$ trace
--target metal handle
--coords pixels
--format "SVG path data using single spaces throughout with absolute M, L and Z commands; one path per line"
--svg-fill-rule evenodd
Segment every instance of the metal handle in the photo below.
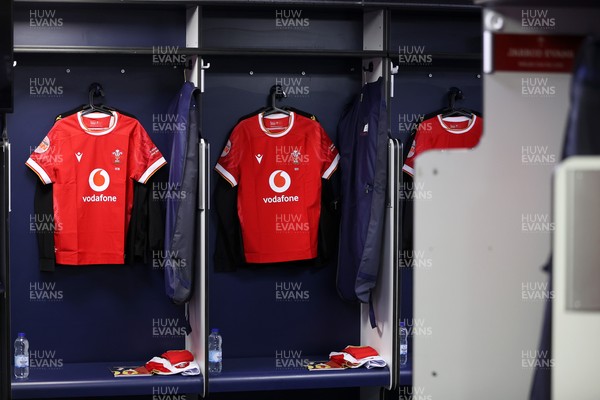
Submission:
M 198 193 L 198 208 L 203 211 L 210 209 L 210 199 L 209 195 L 210 185 L 210 145 L 204 139 L 200 139 L 199 144 L 199 160 Z
M 11 175 L 12 177 L 11 168 L 11 147 L 10 142 L 6 141 L 5 146 L 7 153 L 7 163 L 8 185 L 8 212 L 10 213 L 12 210 L 12 182 Z

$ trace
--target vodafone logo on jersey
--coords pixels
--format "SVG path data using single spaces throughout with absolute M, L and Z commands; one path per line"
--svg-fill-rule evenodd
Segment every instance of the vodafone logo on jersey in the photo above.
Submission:
M 291 184 L 291 178 L 288 173 L 282 170 L 276 170 L 270 175 L 269 180 L 269 184 L 272 190 L 277 193 L 282 193 L 288 190 Z
M 110 183 L 110 177 L 107 171 L 101 168 L 97 168 L 92 170 L 89 176 L 88 181 L 90 188 L 96 192 L 103 192 L 109 187 Z M 82 196 L 82 200 L 86 203 L 105 202 L 117 202 L 117 196 L 109 196 L 102 194 L 96 194 L 89 196 Z
M 276 193 L 284 193 L 290 188 L 291 184 L 291 178 L 289 174 L 285 171 L 281 170 L 274 170 L 269 177 L 269 185 L 271 189 Z M 263 201 L 267 204 L 272 203 L 280 203 L 299 202 L 299 196 L 287 196 L 283 195 L 277 196 L 278 195 L 270 197 L 263 197 Z
M 110 178 L 107 172 L 101 168 L 97 168 L 92 171 L 89 176 L 89 185 L 94 191 L 98 192 L 102 192 L 107 189 L 110 183 Z

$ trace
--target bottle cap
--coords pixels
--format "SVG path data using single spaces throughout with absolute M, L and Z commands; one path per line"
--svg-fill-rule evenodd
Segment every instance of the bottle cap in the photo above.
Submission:
M 211 334 L 213 332 L 215 333 L 219 333 L 219 329 L 217 328 L 212 328 L 211 330 Z
M 21 332 L 19 334 L 18 332 L 18 337 L 25 337 L 25 333 Z

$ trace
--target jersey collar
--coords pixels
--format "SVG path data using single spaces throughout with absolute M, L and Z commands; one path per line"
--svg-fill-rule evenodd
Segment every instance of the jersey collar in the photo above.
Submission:
M 281 137 L 286 135 L 292 129 L 295 119 L 295 114 L 294 112 L 290 112 L 289 117 L 289 121 L 288 126 L 284 131 L 277 133 L 273 133 L 268 130 L 263 123 L 264 113 L 259 113 L 258 115 L 258 119 L 259 125 L 261 129 L 264 133 L 270 137 Z M 278 118 L 277 114 L 273 114 L 274 118 Z M 269 118 L 268 116 L 267 119 Z
M 80 110 L 77 114 L 77 118 L 80 126 L 82 130 L 88 134 L 96 136 L 101 136 L 109 133 L 113 131 L 117 125 L 119 113 L 117 112 L 113 112 L 113 116 L 111 117 L 105 114 L 98 113 L 94 113 L 88 114 L 92 119 L 100 117 L 105 118 L 111 118 L 111 122 L 109 127 L 105 129 L 95 130 L 96 129 L 91 129 L 84 124 L 82 113 Z
M 478 115 L 473 114 L 471 119 L 462 116 L 454 117 L 447 117 L 446 119 L 442 118 L 442 114 L 437 115 L 439 122 L 443 128 L 450 133 L 456 134 L 460 134 L 465 133 L 471 130 L 475 125 L 476 120 Z M 454 121 L 456 122 L 460 122 L 469 120 L 469 124 L 463 129 L 453 129 L 448 126 L 445 122 L 445 120 L 450 122 Z

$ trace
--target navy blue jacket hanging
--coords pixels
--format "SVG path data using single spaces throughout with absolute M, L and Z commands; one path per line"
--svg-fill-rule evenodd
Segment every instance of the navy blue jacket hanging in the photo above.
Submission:
M 197 89 L 192 83 L 186 82 L 170 106 L 169 113 L 177 123 L 173 126 L 168 189 L 171 195 L 167 196 L 165 234 L 165 251 L 164 258 L 166 294 L 177 304 L 183 304 L 190 299 L 193 289 L 193 274 L 195 265 L 196 223 L 198 179 L 198 153 L 199 133 L 194 93 Z
M 370 302 L 372 292 L 376 285 L 377 277 L 381 261 L 386 203 L 388 128 L 383 78 L 375 82 L 364 85 L 360 93 L 344 114 L 339 122 L 337 135 L 340 158 L 341 188 L 341 205 L 340 246 L 338 262 L 337 283 L 338 292 L 343 299 L 353 301 Z M 371 323 L 374 327 L 374 317 L 371 312 Z

